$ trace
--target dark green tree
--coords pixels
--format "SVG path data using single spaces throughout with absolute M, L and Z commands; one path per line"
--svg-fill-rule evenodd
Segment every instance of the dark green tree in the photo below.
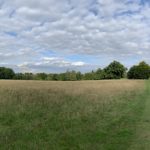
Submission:
M 23 80 L 24 78 L 24 74 L 22 73 L 15 73 L 14 79 L 19 80 Z
M 10 68 L 0 67 L 0 79 L 13 79 L 13 78 L 15 75 L 14 71 Z
M 109 64 L 105 69 L 104 67 L 104 71 L 103 75 L 104 73 L 104 78 L 107 79 L 119 79 L 123 78 L 127 69 L 123 66 L 125 65 L 123 65 L 119 62 L 117 61 L 113 61 L 113 62 Z
M 137 65 L 132 66 L 129 70 L 127 74 L 127 77 L 130 79 L 148 79 L 150 76 L 150 66 L 145 62 L 143 61 L 141 62 Z
M 81 72 L 77 72 L 76 75 L 76 79 L 78 80 L 82 80 L 82 76 Z
M 37 73 L 35 76 L 36 79 L 39 80 L 47 80 L 48 75 L 45 73 Z
M 56 81 L 59 80 L 59 75 L 57 74 L 53 74 L 52 76 L 52 80 Z

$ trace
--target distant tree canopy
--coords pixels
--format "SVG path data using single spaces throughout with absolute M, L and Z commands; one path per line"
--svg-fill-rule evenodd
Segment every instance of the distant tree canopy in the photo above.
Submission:
M 64 81 L 68 81 L 87 80 L 94 80 L 113 79 L 120 79 L 126 77 L 126 74 L 128 79 L 148 79 L 150 76 L 150 67 L 147 63 L 143 61 L 138 64 L 131 67 L 127 73 L 127 69 L 124 66 L 124 65 L 117 61 L 113 61 L 107 66 L 103 69 L 99 68 L 97 70 L 85 73 L 77 72 L 73 70 L 71 71 L 67 70 L 66 72 L 62 73 L 39 73 L 35 73 L 35 74 L 27 72 L 28 73 L 14 73 L 14 71 L 10 68 L 0 67 L 0 79 L 7 79 L 26 80 L 45 80 Z
M 150 66 L 145 62 L 144 61 L 140 62 L 138 65 L 134 65 L 133 68 L 132 66 L 128 72 L 127 77 L 130 79 L 148 79 L 150 76 Z
M 30 73 L 16 73 L 14 77 L 14 79 L 21 80 L 35 80 L 37 78 L 34 78 L 34 74 Z
M 12 79 L 15 75 L 14 71 L 12 69 L 3 67 L 0 67 L 0 79 Z
M 105 69 L 104 67 L 104 78 L 107 79 L 119 79 L 123 78 L 127 69 L 119 62 L 115 61 L 113 61 L 113 62 L 109 64 Z

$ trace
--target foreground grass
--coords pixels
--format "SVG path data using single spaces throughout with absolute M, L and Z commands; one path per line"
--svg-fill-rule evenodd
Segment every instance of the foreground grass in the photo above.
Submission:
M 139 120 L 136 128 L 136 135 L 134 139 L 132 144 L 131 145 L 130 150 L 149 150 L 150 148 L 150 80 L 148 83 L 147 81 L 147 86 L 144 97 L 145 101 L 145 104 L 142 115 Z
M 7 149 L 12 150 L 16 149 L 27 150 L 41 149 L 60 150 L 114 150 L 119 149 L 123 150 L 127 149 L 132 145 L 136 135 L 137 124 L 142 116 L 145 105 L 145 93 L 144 81 L 134 81 L 122 80 L 120 81 L 94 81 L 72 82 L 54 82 L 24 81 L 0 81 L 0 149 Z

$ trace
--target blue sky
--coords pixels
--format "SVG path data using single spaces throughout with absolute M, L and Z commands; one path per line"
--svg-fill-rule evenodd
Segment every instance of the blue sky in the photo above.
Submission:
M 69 69 L 77 70 L 85 72 L 101 67 L 102 68 L 109 64 L 112 60 L 117 60 L 124 64 L 127 68 L 143 60 L 150 63 L 150 0 L 60 0 L 44 0 L 40 1 L 34 0 L 0 0 L 0 66 L 12 67 L 17 72 L 63 72 Z

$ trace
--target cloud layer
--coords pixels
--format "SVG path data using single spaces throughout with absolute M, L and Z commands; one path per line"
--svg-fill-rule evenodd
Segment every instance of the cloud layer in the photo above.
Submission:
M 0 0 L 0 65 L 10 66 L 17 71 L 28 71 L 39 72 L 43 71 L 48 72 L 61 72 L 70 69 L 85 71 L 105 66 L 109 62 L 115 59 L 120 61 L 128 67 L 141 60 L 145 60 L 150 62 L 150 27 L 149 29 L 150 21 L 150 4 L 148 0 L 91 0 L 45 0 L 41 1 L 31 0 Z

